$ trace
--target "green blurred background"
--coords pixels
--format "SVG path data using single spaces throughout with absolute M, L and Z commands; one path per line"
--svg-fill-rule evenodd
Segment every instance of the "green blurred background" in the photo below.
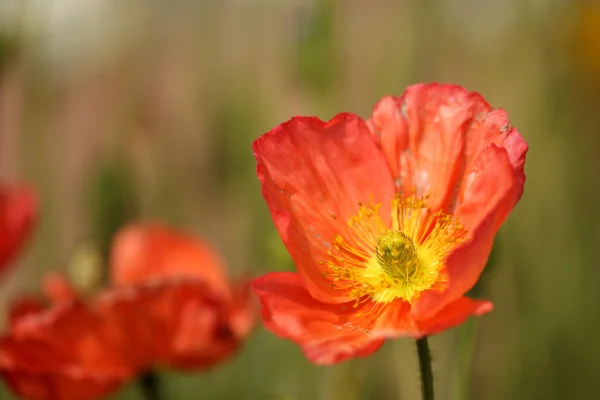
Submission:
M 326 120 L 339 111 L 352 111 L 366 118 L 381 95 L 401 93 L 408 84 L 435 81 L 459 84 L 483 94 L 494 107 L 503 107 L 530 145 L 524 198 L 500 231 L 491 262 L 474 294 L 494 301 L 495 312 L 431 339 L 438 399 L 600 399 L 600 289 L 600 211 L 600 2 L 565 0 L 218 0 L 161 2 L 148 0 L 2 0 L 0 7 L 0 179 L 23 177 L 38 186 L 42 199 L 42 219 L 31 246 L 3 282 L 0 290 L 2 302 L 21 292 L 38 290 L 40 277 L 50 270 L 65 268 L 82 239 L 92 239 L 104 250 L 114 229 L 131 218 L 157 219 L 205 236 L 225 255 L 233 275 L 250 270 L 255 274 L 294 268 L 272 225 L 255 174 L 250 142 L 292 115 L 317 115 Z M 418 399 L 418 374 L 413 342 L 408 339 L 387 343 L 376 355 L 328 368 L 309 365 L 296 345 L 276 338 L 259 326 L 237 357 L 210 372 L 191 376 L 163 371 L 166 399 L 268 399 L 291 400 Z M 142 399 L 133 383 L 111 399 Z M 1 399 L 13 399 L 4 389 Z

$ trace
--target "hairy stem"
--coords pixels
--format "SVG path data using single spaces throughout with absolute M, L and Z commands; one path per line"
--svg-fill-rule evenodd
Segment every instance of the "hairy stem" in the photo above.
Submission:
M 422 400 L 434 400 L 434 394 L 433 375 L 430 351 L 427 336 L 416 340 L 417 350 L 420 368 L 421 384 Z

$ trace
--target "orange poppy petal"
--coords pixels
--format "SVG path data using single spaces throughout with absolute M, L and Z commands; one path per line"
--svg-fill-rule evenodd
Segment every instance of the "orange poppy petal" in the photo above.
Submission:
M 197 371 L 212 367 L 233 355 L 241 343 L 230 328 L 225 311 L 215 306 L 197 301 L 188 301 L 181 310 L 177 328 L 171 340 L 170 349 L 165 364 L 179 370 L 190 370 Z
M 14 300 L 9 303 L 9 308 L 8 312 L 9 316 L 9 320 L 11 324 L 28 315 L 35 314 L 43 311 L 45 307 L 43 303 L 39 298 L 32 296 L 23 296 L 19 298 Z
M 515 203 L 515 195 L 522 187 L 515 181 L 511 164 L 506 149 L 491 145 L 484 149 L 467 178 L 467 186 L 463 200 L 457 207 L 456 213 L 468 231 L 470 241 L 453 252 L 446 261 L 448 280 L 448 285 L 444 291 L 431 290 L 423 293 L 413 307 L 411 313 L 418 319 L 428 318 L 438 312 L 449 303 L 459 298 L 475 284 L 484 268 L 490 253 L 496 232 L 501 222 L 505 220 Z
M 54 303 L 63 303 L 77 300 L 77 294 L 64 277 L 64 276 L 58 273 L 52 272 L 45 275 L 43 279 L 43 290 L 45 298 L 38 296 L 22 296 L 10 302 L 9 307 L 9 319 L 12 324 L 16 324 L 18 320 L 26 316 L 34 314 L 38 315 L 47 309 L 47 299 Z
M 377 338 L 388 339 L 406 337 L 419 338 L 428 335 L 432 335 L 453 327 L 462 323 L 471 315 L 480 316 L 492 310 L 493 306 L 489 301 L 474 300 L 466 297 L 461 298 L 447 305 L 433 316 L 427 319 L 421 320 L 414 319 L 410 312 L 410 306 L 405 302 L 399 300 L 386 306 L 378 316 L 372 328 L 372 336 Z
M 195 289 L 194 296 L 181 307 L 174 336 L 171 340 L 171 349 L 166 364 L 175 369 L 199 371 L 212 367 L 230 358 L 240 347 L 254 326 L 256 314 L 256 307 L 255 300 L 250 291 L 250 281 L 242 280 L 234 285 L 232 289 L 232 300 L 230 304 L 211 301 L 207 298 L 198 299 L 198 294 L 203 290 Z
M 114 322 L 104 310 L 80 301 L 75 301 L 67 303 L 62 303 L 40 313 L 28 315 L 18 320 L 10 326 L 9 337 L 22 343 L 24 349 L 31 348 L 41 345 L 47 348 L 52 354 L 51 360 L 67 367 L 72 366 L 101 370 L 128 370 L 132 363 L 127 350 L 130 346 L 126 331 Z M 44 362 L 49 360 L 39 360 Z
M 400 175 L 400 165 L 401 153 L 407 150 L 409 141 L 408 132 L 408 120 L 403 116 L 399 107 L 400 105 L 394 97 L 390 96 L 385 96 L 376 104 L 371 118 L 366 122 L 373 136 L 380 145 L 386 157 L 393 175 L 397 180 L 397 184 L 402 183 L 399 179 Z
M 213 298 L 206 289 L 202 290 L 197 283 L 191 282 L 182 282 L 172 287 L 165 285 L 164 290 L 174 291 L 177 303 L 171 319 L 164 322 L 168 326 L 173 326 L 173 332 L 169 340 L 169 346 L 167 356 L 163 363 L 177 369 L 192 370 L 196 371 L 211 367 L 231 357 L 239 347 L 242 337 L 236 337 L 230 325 L 229 304 L 220 302 L 219 298 Z
M 511 127 L 506 112 L 501 109 L 492 109 L 482 96 L 474 92 L 469 92 L 460 86 L 435 84 L 415 84 L 407 88 L 403 95 L 396 98 L 389 96 L 383 98 L 376 106 L 368 124 L 374 136 L 378 139 L 404 195 L 410 195 L 414 188 L 418 195 L 430 195 L 431 209 L 452 210 L 465 187 L 466 171 L 470 171 L 482 150 L 492 143 L 507 150 L 516 180 L 520 180 L 521 191 L 516 194 L 519 200 L 524 182 L 523 168 L 527 145 L 516 129 Z
M 324 304 L 312 298 L 304 286 L 300 277 L 294 273 L 270 273 L 254 280 L 252 288 L 258 296 L 262 306 L 262 316 L 266 327 L 277 335 L 290 340 L 300 345 L 307 358 L 315 364 L 334 364 L 353 357 L 370 355 L 381 347 L 383 340 L 373 339 L 368 331 L 366 321 L 370 318 L 358 316 L 359 310 L 355 309 L 352 304 Z
M 44 276 L 42 286 L 45 297 L 54 303 L 66 302 L 77 298 L 78 294 L 65 277 L 65 276 L 57 272 L 50 272 Z
M 229 358 L 239 346 L 242 338 L 234 335 L 230 319 L 230 303 L 215 295 L 204 280 L 191 278 L 185 279 L 173 279 L 119 288 L 103 294 L 97 302 L 97 306 L 104 310 L 108 318 L 114 319 L 114 325 L 120 327 L 118 334 L 123 334 L 135 341 L 125 352 L 127 357 L 137 370 L 143 370 L 158 365 L 166 365 L 176 369 L 195 370 L 205 369 Z
M 449 304 L 442 309 L 433 317 L 427 320 L 421 321 L 417 323 L 417 333 L 414 337 L 419 337 L 436 334 L 461 324 L 470 316 L 480 316 L 493 310 L 493 305 L 490 301 L 472 299 L 467 297 L 462 297 L 457 300 Z
M 223 260 L 205 243 L 191 236 L 157 224 L 151 225 L 134 224 L 122 228 L 116 235 L 112 245 L 110 258 L 112 282 L 118 285 L 130 285 L 157 279 L 177 277 L 193 277 L 205 280 L 211 289 L 220 294 L 229 296 L 229 289 Z
M 519 189 L 515 193 L 516 197 L 515 202 L 519 200 L 522 194 L 525 181 L 524 166 L 528 146 L 523 138 L 515 128 L 511 127 L 507 113 L 501 109 L 496 109 L 483 116 L 481 116 L 474 121 L 466 138 L 465 157 L 465 171 L 470 171 L 481 153 L 488 145 L 492 144 L 506 149 L 513 172 L 515 183 Z M 460 201 L 467 183 L 465 173 L 465 177 L 459 190 L 457 201 Z
M 348 291 L 330 288 L 330 282 L 322 275 L 326 268 L 322 263 L 329 258 L 328 250 L 335 236 L 346 230 L 349 218 L 357 213 L 360 203 L 381 204 L 383 218 L 388 218 L 389 212 L 385 211 L 394 195 L 393 179 L 386 160 L 373 139 L 363 120 L 353 114 L 339 114 L 327 123 L 315 117 L 296 117 L 270 131 L 254 142 L 253 149 L 258 163 L 257 172 L 262 185 L 262 192 L 284 243 L 296 264 L 297 269 L 311 295 L 322 302 L 348 302 Z
M 232 291 L 233 295 L 233 300 L 229 314 L 229 320 L 230 328 L 235 336 L 236 337 L 241 339 L 247 336 L 255 325 L 256 317 L 257 304 L 251 290 L 251 279 L 243 279 L 233 285 Z
M 124 382 L 145 371 L 160 365 L 187 370 L 205 369 L 227 359 L 239 348 L 242 338 L 237 336 L 231 324 L 231 304 L 213 293 L 203 279 L 173 279 L 122 287 L 105 292 L 86 303 L 76 300 L 66 303 L 58 303 L 49 310 L 24 314 L 13 321 L 7 335 L 0 339 L 0 371 L 14 391 L 28 398 L 36 399 L 93 399 L 109 394 Z
M 61 305 L 40 313 L 31 313 L 13 321 L 8 334 L 0 339 L 0 372 L 9 386 L 19 395 L 34 400 L 82 400 L 93 399 L 106 395 L 115 390 L 125 381 L 133 375 L 133 371 L 122 357 L 123 348 L 111 340 L 111 326 L 106 325 L 100 315 L 79 302 L 72 302 L 67 305 Z
M 0 272 L 4 269 L 21 248 L 24 242 L 29 235 L 35 221 L 37 214 L 37 201 L 36 196 L 32 189 L 25 187 L 0 187 Z
M 435 84 L 419 84 L 408 87 L 401 97 L 395 98 L 390 96 L 384 97 L 374 109 L 371 124 L 374 134 L 379 137 L 384 151 L 399 181 L 401 191 L 406 195 L 411 195 L 414 188 L 417 195 L 430 195 L 431 207 L 435 209 L 446 209 L 450 204 L 455 193 L 455 189 L 461 178 L 466 137 L 470 132 L 470 128 L 476 118 L 489 112 L 491 108 L 479 94 L 468 92 L 460 86 Z

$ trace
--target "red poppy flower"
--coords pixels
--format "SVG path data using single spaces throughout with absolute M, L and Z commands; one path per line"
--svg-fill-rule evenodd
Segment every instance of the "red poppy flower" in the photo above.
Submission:
M 492 109 L 481 96 L 457 86 L 433 84 L 410 86 L 402 96 L 382 98 L 369 122 L 351 114 L 339 114 L 327 123 L 313 117 L 295 117 L 259 138 L 253 145 L 262 191 L 282 240 L 295 262 L 298 273 L 271 273 L 256 279 L 252 286 L 262 302 L 262 316 L 267 327 L 276 334 L 299 344 L 309 359 L 318 364 L 336 363 L 352 357 L 369 355 L 380 347 L 384 339 L 406 336 L 417 338 L 439 332 L 461 323 L 470 315 L 480 315 L 491 310 L 491 302 L 469 299 L 463 295 L 475 284 L 487 261 L 495 234 L 521 196 L 525 179 L 523 168 L 527 145 L 501 109 Z
M 24 398 L 36 400 L 81 400 L 94 399 L 111 393 L 134 374 L 131 362 L 127 358 L 131 350 L 130 342 L 134 343 L 123 329 L 115 329 L 115 315 L 102 308 L 95 308 L 86 303 L 74 301 L 61 304 L 45 311 L 31 310 L 12 321 L 9 333 L 0 339 L 0 372 L 5 382 L 12 388 L 15 393 Z
M 210 367 L 230 357 L 238 348 L 252 326 L 253 314 L 247 284 L 229 285 L 221 261 L 215 253 L 200 241 L 158 226 L 131 226 L 122 230 L 115 238 L 111 258 L 115 286 L 87 300 L 79 299 L 64 279 L 57 275 L 50 276 L 44 283 L 46 294 L 54 305 L 46 311 L 39 301 L 25 299 L 16 304 L 11 313 L 11 330 L 0 342 L 0 371 L 8 384 L 18 394 L 34 400 L 82 400 L 93 399 L 112 393 L 123 383 L 157 366 L 196 371 Z
M 37 204 L 36 197 L 33 191 L 26 187 L 16 187 L 0 186 L 0 273 L 4 270 L 12 260 L 14 256 L 18 253 L 29 234 L 34 224 L 37 212 Z
M 94 399 L 112 392 L 134 376 L 144 353 L 141 340 L 132 340 L 128 333 L 133 332 L 132 327 L 123 324 L 134 320 L 135 310 L 127 306 L 133 297 L 111 292 L 89 302 L 80 297 L 61 274 L 51 273 L 45 277 L 42 285 L 45 297 L 25 296 L 11 302 L 9 310 L 10 323 L 9 330 L 0 340 L 0 374 L 15 393 L 25 398 L 36 400 L 81 400 Z
M 166 291 L 174 291 L 168 296 L 183 296 L 172 288 L 193 287 L 197 296 L 183 302 L 177 310 L 161 316 L 160 323 L 171 330 L 167 338 L 162 342 L 169 345 L 159 356 L 159 363 L 178 369 L 203 369 L 229 357 L 239 346 L 251 329 L 255 318 L 248 283 L 244 282 L 230 284 L 225 271 L 225 263 L 208 245 L 188 235 L 157 225 L 132 225 L 121 230 L 114 239 L 111 257 L 111 277 L 114 284 L 123 287 L 135 287 L 139 285 L 150 285 Z M 144 306 L 144 313 L 154 313 L 152 303 Z

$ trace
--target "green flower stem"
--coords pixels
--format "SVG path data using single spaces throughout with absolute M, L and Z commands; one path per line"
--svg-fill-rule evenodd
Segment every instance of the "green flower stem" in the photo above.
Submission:
M 138 377 L 138 382 L 139 386 L 142 393 L 142 398 L 145 400 L 161 400 L 162 398 L 160 391 L 160 378 L 158 374 L 153 371 L 149 371 Z
M 434 390 L 432 366 L 429 345 L 427 336 L 416 340 L 418 359 L 419 359 L 421 382 L 422 400 L 434 400 Z

